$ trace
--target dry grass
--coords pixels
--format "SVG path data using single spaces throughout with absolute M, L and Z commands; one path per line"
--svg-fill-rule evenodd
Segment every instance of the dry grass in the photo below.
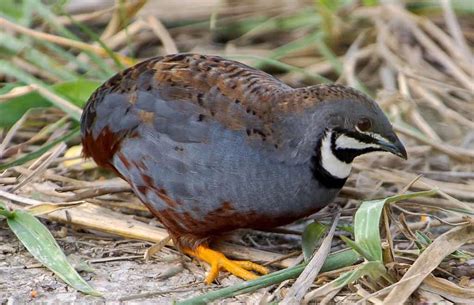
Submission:
M 0 92 L 0 113 L 10 100 L 38 94 L 33 99 L 46 99 L 57 107 L 29 110 L 12 125 L 6 123 L 0 126 L 0 161 L 6 168 L 0 174 L 0 198 L 12 209 L 32 208 L 34 213 L 44 218 L 73 226 L 76 230 L 87 230 L 158 243 L 168 235 L 130 192 L 129 187 L 109 173 L 98 170 L 75 154 L 64 156 L 65 151 L 78 142 L 78 137 L 51 146 L 32 160 L 19 164 L 11 163 L 64 136 L 73 129 L 80 114 L 80 104 L 53 85 L 63 80 L 74 81 L 83 77 L 101 82 L 121 65 L 127 66 L 146 57 L 179 51 L 216 54 L 239 60 L 272 73 L 293 86 L 314 84 L 325 79 L 354 87 L 373 95 L 387 113 L 408 149 L 409 161 L 403 161 L 385 154 L 371 154 L 358 159 L 350 178 L 337 202 L 341 207 L 341 221 L 348 226 L 361 199 L 383 198 L 410 190 L 440 189 L 438 195 L 430 198 L 416 198 L 394 204 L 387 211 L 382 243 L 390 257 L 384 261 L 396 281 L 374 281 L 365 276 L 347 286 L 330 290 L 327 285 L 347 268 L 320 274 L 305 293 L 303 302 L 377 303 L 406 301 L 421 302 L 474 300 L 472 253 L 457 257 L 450 253 L 460 249 L 472 251 L 474 202 L 474 113 L 473 92 L 474 60 L 472 53 L 474 30 L 472 11 L 453 11 L 449 1 L 442 1 L 436 10 L 412 12 L 402 5 L 367 6 L 351 4 L 337 8 L 300 1 L 186 1 L 177 5 L 176 1 L 136 1 L 113 7 L 97 2 L 95 7 L 76 1 L 63 13 L 51 17 L 39 10 L 29 27 L 0 15 L 0 26 L 4 29 L 0 41 L 0 79 L 5 86 Z M 255 241 L 249 232 L 247 242 L 240 235 L 218 246 L 229 256 L 268 263 L 276 269 L 294 266 L 299 260 L 293 244 L 288 252 L 280 246 L 267 246 L 283 237 L 301 233 L 301 226 L 293 226 L 282 231 L 266 233 Z M 294 281 L 284 281 L 278 288 L 271 286 L 255 294 L 262 304 L 284 299 Z M 96 42 L 77 22 L 95 30 L 102 43 Z M 313 217 L 327 220 L 332 211 L 328 207 Z M 421 244 L 418 231 L 429 237 L 433 243 Z M 63 31 L 63 27 L 79 34 L 81 41 Z M 28 46 L 15 50 L 13 38 Z M 333 241 L 333 250 L 341 248 L 341 242 Z M 242 302 L 254 300 L 251 296 L 238 299 Z M 135 298 L 147 298 L 153 295 L 139 294 Z M 49 59 L 43 63 L 37 57 Z

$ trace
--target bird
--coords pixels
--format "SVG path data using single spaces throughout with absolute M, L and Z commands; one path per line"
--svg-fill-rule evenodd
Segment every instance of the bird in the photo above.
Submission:
M 213 283 L 222 269 L 245 280 L 251 280 L 269 272 L 267 268 L 254 262 L 231 260 L 222 253 L 212 249 L 212 241 L 223 233 L 242 228 L 265 229 L 285 225 L 315 213 L 334 200 L 350 175 L 352 162 L 357 156 L 376 151 L 386 151 L 407 160 L 405 147 L 395 133 L 389 120 L 374 100 L 355 89 L 337 84 L 322 84 L 298 88 L 293 88 L 271 75 L 239 62 L 217 56 L 186 53 L 180 53 L 150 58 L 113 76 L 93 93 L 86 104 L 81 119 L 81 138 L 84 156 L 93 158 L 98 166 L 110 169 L 130 184 L 132 190 L 168 231 L 179 250 L 211 265 L 205 283 Z

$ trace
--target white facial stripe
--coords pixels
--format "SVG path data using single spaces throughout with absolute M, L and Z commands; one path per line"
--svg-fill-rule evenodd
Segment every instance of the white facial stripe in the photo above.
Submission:
M 336 140 L 336 148 L 341 149 L 355 149 L 360 150 L 368 148 L 377 148 L 380 146 L 379 145 L 371 143 L 365 143 L 358 140 L 354 138 L 341 134 Z
M 366 132 L 362 131 L 358 128 L 356 126 L 356 130 L 361 133 L 376 139 L 380 141 L 382 141 L 390 143 L 390 141 L 382 136 L 376 133 L 370 132 Z
M 347 178 L 349 176 L 351 169 L 351 165 L 341 161 L 334 155 L 331 149 L 331 138 L 332 132 L 328 132 L 322 141 L 321 146 L 321 164 L 324 169 L 330 174 L 335 177 L 343 179 Z

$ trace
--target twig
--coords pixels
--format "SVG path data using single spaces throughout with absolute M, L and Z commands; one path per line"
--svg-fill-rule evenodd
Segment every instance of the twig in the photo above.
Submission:
M 282 304 L 286 305 L 298 303 L 302 300 L 306 292 L 312 284 L 317 276 L 322 267 L 324 262 L 329 254 L 331 247 L 332 239 L 334 235 L 337 224 L 340 216 L 340 212 L 338 212 L 334 218 L 333 223 L 329 232 L 327 236 L 326 236 L 317 252 L 314 254 L 310 261 L 289 291 L 281 303 Z
M 102 41 L 109 38 L 119 31 L 122 28 L 126 27 L 126 21 L 131 18 L 146 4 L 147 0 L 136 0 L 134 1 L 123 2 L 121 1 L 115 1 L 114 9 L 112 17 L 106 27 L 101 36 Z
M 0 18 L 0 27 L 8 28 L 19 33 L 24 34 L 39 40 L 43 40 L 64 46 L 76 48 L 83 51 L 89 51 L 101 56 L 108 56 L 107 52 L 101 47 L 95 45 L 82 42 L 38 31 L 33 30 L 16 24 L 11 22 L 4 18 Z M 128 58 L 119 54 L 115 54 L 123 63 L 128 64 L 132 61 Z
M 170 54 L 179 52 L 174 41 L 168 31 L 158 18 L 152 15 L 148 15 L 150 16 L 146 17 L 146 21 L 147 21 L 149 26 L 156 35 L 162 42 L 165 49 L 166 53 Z
M 459 226 L 454 228 L 435 239 L 421 254 L 415 262 L 404 275 L 402 279 L 397 283 L 395 287 L 384 300 L 385 304 L 400 304 L 405 303 L 408 298 L 418 287 L 423 281 L 441 262 L 445 257 L 467 242 L 474 239 L 474 225 L 469 225 L 467 226 Z
M 469 150 L 443 143 L 440 143 L 433 140 L 430 140 L 421 136 L 417 133 L 399 124 L 395 123 L 393 124 L 395 131 L 402 133 L 415 139 L 425 144 L 429 145 L 439 151 L 455 159 L 465 162 L 472 162 L 474 159 L 474 152 Z
M 127 28 L 123 29 L 115 34 L 113 36 L 109 37 L 103 41 L 109 48 L 114 49 L 118 48 L 121 45 L 127 42 L 127 40 L 131 38 L 129 37 L 134 37 L 143 30 L 146 26 L 146 24 L 141 20 L 139 19 L 127 26 Z
M 14 125 L 10 128 L 2 142 L 0 144 L 0 160 L 4 159 L 3 158 L 3 154 L 6 148 L 9 144 L 16 133 L 24 123 L 30 112 L 30 110 L 28 110 L 28 111 L 24 113 L 20 119 L 16 121 Z
M 8 92 L 2 95 L 0 95 L 0 102 L 7 101 L 27 94 L 35 91 L 35 87 L 34 89 L 31 85 L 25 85 L 27 86 L 23 86 L 15 87 Z
M 142 293 L 134 294 L 119 298 L 119 301 L 123 302 L 125 301 L 129 301 L 137 299 L 154 297 L 160 295 L 170 293 L 177 293 L 182 292 L 195 291 L 199 289 L 209 290 L 215 288 L 212 286 L 192 286 L 194 287 L 184 288 L 174 288 L 165 290 L 157 291 Z
M 48 171 L 45 172 L 43 176 L 47 179 L 64 183 L 75 185 L 82 187 L 88 186 L 94 184 L 94 182 L 83 181 L 59 175 L 53 173 L 48 170 Z M 18 166 L 16 166 L 8 170 L 11 170 L 15 172 L 17 172 L 23 175 L 27 175 L 31 174 L 32 171 L 24 167 Z
M 419 175 L 417 176 L 410 181 L 400 192 L 400 194 L 404 194 L 405 193 L 422 177 L 422 175 Z
M 18 190 L 24 186 L 34 178 L 39 175 L 44 171 L 45 171 L 52 161 L 58 156 L 64 152 L 67 147 L 65 143 L 61 143 L 54 147 L 51 151 L 51 152 L 40 165 L 33 169 L 31 173 L 26 177 L 17 185 L 13 188 L 13 192 Z M 46 153 L 45 155 L 42 156 L 46 156 Z
M 67 199 L 67 201 L 73 201 L 82 200 L 103 195 L 117 193 L 125 192 L 129 192 L 131 190 L 129 186 L 98 186 L 100 187 L 95 187 L 75 194 Z
M 37 200 L 36 200 L 13 194 L 2 190 L 0 190 L 0 197 L 25 204 L 30 205 L 34 205 L 39 204 L 42 202 Z
M 445 224 L 451 226 L 457 226 L 466 225 L 470 223 L 469 221 L 460 222 L 456 223 L 452 223 L 439 217 L 435 215 L 424 213 L 411 212 L 403 208 L 402 208 L 396 204 L 392 204 L 391 206 L 396 208 L 403 212 L 404 213 L 411 215 L 419 216 L 423 216 L 436 219 L 437 220 L 442 224 Z
M 410 82 L 410 87 L 418 94 L 422 97 L 434 107 L 440 114 L 445 116 L 455 121 L 472 129 L 474 129 L 474 122 L 466 118 L 459 113 L 451 109 L 444 105 L 440 99 L 435 96 L 435 95 L 419 85 L 419 83 L 414 80 Z
M 470 63 L 472 64 L 472 55 L 469 47 L 462 33 L 459 23 L 453 10 L 451 4 L 451 0 L 441 0 L 440 2 L 443 9 L 444 16 L 448 30 L 455 41 L 457 46 L 462 53 L 463 57 Z M 472 68 L 471 71 L 472 73 Z
M 114 257 L 110 257 L 94 259 L 87 260 L 88 263 L 102 263 L 116 261 L 130 260 L 134 260 L 143 258 L 143 256 L 141 255 L 135 255 L 131 256 L 126 256 Z
M 144 256 L 143 256 L 146 262 L 148 262 L 151 257 L 155 254 L 162 250 L 171 240 L 171 236 L 167 235 L 169 236 L 167 236 L 157 243 L 156 243 L 150 247 L 145 251 Z
M 409 111 L 409 115 L 411 119 L 420 130 L 422 131 L 430 138 L 437 141 L 441 141 L 441 139 L 437 133 L 436 133 L 421 115 L 418 110 L 417 106 L 414 102 L 411 96 L 409 91 L 407 79 L 403 73 L 398 73 L 398 79 L 399 89 L 406 101 L 410 102 L 411 109 Z

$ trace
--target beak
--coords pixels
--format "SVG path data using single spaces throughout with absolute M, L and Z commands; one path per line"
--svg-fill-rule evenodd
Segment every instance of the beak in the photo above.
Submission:
M 397 136 L 394 136 L 394 141 L 390 142 L 382 140 L 378 140 L 378 144 L 382 149 L 386 151 L 394 154 L 406 160 L 407 158 L 407 154 L 406 150 L 404 146 L 398 138 Z

